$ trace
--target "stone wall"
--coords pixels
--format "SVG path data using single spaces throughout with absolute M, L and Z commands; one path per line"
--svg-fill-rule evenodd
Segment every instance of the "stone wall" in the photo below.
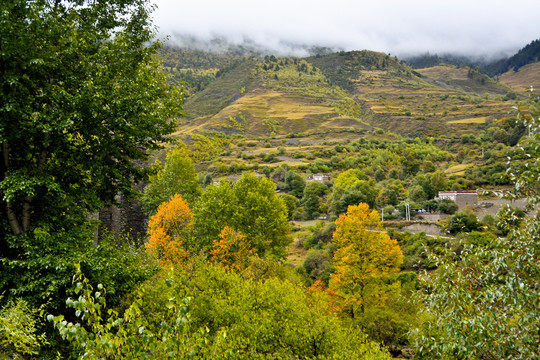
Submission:
M 146 233 L 148 221 L 146 214 L 143 211 L 138 200 L 135 199 L 127 200 L 120 195 L 116 197 L 120 205 L 102 209 L 98 213 L 97 218 L 101 223 L 98 228 L 98 239 L 105 233 L 112 233 L 117 237 L 128 236 L 131 242 L 139 245 L 143 243 Z
M 124 236 L 128 236 L 130 241 L 137 245 L 142 245 L 146 235 L 148 222 L 148 218 L 142 209 L 140 202 L 136 199 L 125 199 L 123 195 L 118 194 L 115 199 L 119 205 L 101 209 L 93 218 L 97 219 L 101 222 L 97 231 L 97 240 L 105 233 L 112 233 L 115 237 L 120 238 Z M 133 186 L 137 191 L 142 192 L 147 184 L 143 183 L 139 183 Z M 138 160 L 134 162 L 138 167 L 142 168 L 148 165 L 145 161 Z

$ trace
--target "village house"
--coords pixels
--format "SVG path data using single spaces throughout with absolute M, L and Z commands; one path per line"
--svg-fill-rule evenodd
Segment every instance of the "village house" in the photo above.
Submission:
M 474 191 L 440 191 L 438 195 L 434 200 L 443 200 L 445 199 L 454 201 L 460 209 L 467 206 L 476 206 L 478 202 L 478 196 L 477 191 L 473 190 Z
M 322 174 L 318 173 L 320 174 L 313 174 L 309 176 L 306 180 L 308 182 L 314 182 L 312 181 L 323 183 L 330 182 L 331 180 L 331 176 L 327 174 Z

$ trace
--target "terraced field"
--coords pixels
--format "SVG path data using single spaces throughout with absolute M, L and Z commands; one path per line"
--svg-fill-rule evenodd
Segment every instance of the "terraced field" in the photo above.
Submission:
M 354 82 L 358 98 L 365 102 L 373 112 L 378 125 L 400 133 L 413 131 L 422 134 L 443 135 L 449 132 L 460 134 L 475 129 L 478 124 L 482 124 L 489 120 L 506 116 L 508 105 L 501 94 L 508 89 L 501 85 L 492 84 L 484 90 L 494 91 L 480 95 L 476 93 L 467 92 L 458 89 L 474 87 L 466 84 L 456 85 L 458 81 L 465 83 L 471 83 L 475 81 L 467 78 L 467 70 L 440 66 L 436 68 L 417 71 L 423 77 L 413 76 L 406 78 L 398 77 L 387 71 L 366 71 Z M 456 76 L 455 80 L 445 82 L 439 86 L 444 79 Z
M 191 96 L 185 103 L 187 115 L 180 127 L 180 134 L 191 134 L 203 131 L 218 131 L 231 135 L 243 136 L 247 139 L 262 137 L 280 138 L 292 134 L 300 134 L 304 137 L 326 132 L 330 138 L 348 131 L 371 131 L 376 129 L 414 136 L 448 137 L 477 132 L 493 121 L 508 116 L 509 94 L 515 96 L 513 88 L 473 69 L 446 65 L 414 70 L 400 60 L 382 53 L 360 51 L 356 52 L 332 54 L 301 59 L 297 58 L 252 57 L 230 66 L 205 88 Z M 524 67 L 523 72 L 529 74 L 535 70 Z M 521 83 L 514 73 L 515 84 Z

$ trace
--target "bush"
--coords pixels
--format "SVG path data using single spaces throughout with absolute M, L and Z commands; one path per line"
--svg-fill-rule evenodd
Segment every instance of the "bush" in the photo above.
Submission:
M 313 227 L 309 229 L 313 231 L 313 234 L 305 239 L 304 244 L 304 248 L 309 249 L 313 248 L 318 249 L 324 248 L 327 244 L 331 242 L 336 227 L 335 223 L 332 221 L 327 223 L 323 222 L 319 222 Z
M 467 211 L 462 211 L 457 213 L 449 218 L 445 229 L 448 233 L 453 234 L 464 232 L 468 232 L 477 231 L 481 230 L 482 226 L 478 220 L 474 213 Z
M 67 302 L 76 309 L 82 323 L 69 323 L 60 316 L 48 316 L 62 335 L 77 347 L 77 357 L 82 355 L 89 359 L 110 358 L 172 359 L 182 358 L 259 359 L 311 358 L 390 359 L 389 355 L 372 342 L 366 340 L 365 335 L 356 328 L 345 325 L 335 316 L 325 311 L 321 299 L 306 293 L 303 288 L 277 278 L 269 278 L 264 281 L 255 281 L 199 259 L 194 259 L 169 274 L 162 273 L 144 286 L 134 296 L 135 300 L 123 316 L 106 308 L 105 289 L 99 285 L 96 292 L 79 273 L 76 277 L 76 291 L 80 296 Z
M 332 264 L 331 258 L 327 252 L 323 250 L 309 250 L 305 260 L 303 266 L 309 276 L 313 280 L 320 280 L 328 286 L 330 275 L 334 270 Z
M 5 258 L 0 258 L 0 291 L 5 291 L 7 300 L 24 299 L 32 307 L 38 307 L 46 303 L 46 310 L 53 312 L 66 312 L 65 302 L 71 286 L 75 263 L 80 263 L 81 268 L 87 275 L 89 282 L 95 286 L 100 283 L 109 288 L 109 303 L 114 306 L 119 306 L 126 294 L 130 292 L 140 283 L 151 277 L 158 269 L 157 265 L 143 249 L 136 248 L 122 239 L 107 235 L 100 240 L 98 245 L 94 245 L 94 233 L 91 227 L 76 226 L 63 233 L 49 233 L 42 229 L 37 229 L 31 234 L 16 238 L 9 236 L 11 250 L 16 250 L 25 253 L 17 261 L 10 261 Z
M 403 251 L 404 257 L 403 269 L 408 270 L 413 270 L 417 271 L 423 269 L 428 270 L 436 268 L 436 263 L 431 260 L 428 256 L 429 253 L 441 253 L 447 240 L 437 237 L 428 237 L 425 233 L 421 232 L 413 234 L 406 232 L 399 236 L 398 242 Z
M 7 305 L 0 309 L 0 360 L 15 359 L 22 359 L 29 355 L 36 355 L 41 345 L 45 343 L 44 335 L 37 335 L 37 317 L 38 310 L 31 309 L 26 301 L 18 299 L 14 302 L 10 301 Z
M 436 210 L 440 212 L 441 213 L 449 214 L 453 214 L 457 211 L 459 207 L 458 206 L 454 201 L 448 199 L 444 199 L 439 202 L 438 203 Z

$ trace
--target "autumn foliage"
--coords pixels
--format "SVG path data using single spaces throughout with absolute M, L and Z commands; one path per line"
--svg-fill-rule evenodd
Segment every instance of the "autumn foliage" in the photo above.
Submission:
M 382 227 L 378 211 L 370 210 L 368 205 L 364 203 L 348 207 L 347 215 L 341 215 L 336 222 L 336 230 L 333 236 L 333 241 L 338 247 L 334 255 L 334 263 L 337 271 L 331 276 L 330 287 L 341 300 L 341 307 L 350 309 L 354 317 L 354 307 L 359 306 L 362 310 L 365 302 L 366 289 L 380 277 L 390 273 L 399 271 L 399 267 L 403 262 L 403 255 L 397 241 L 392 239 L 384 232 L 379 231 Z
M 185 200 L 178 194 L 172 197 L 170 201 L 162 203 L 158 208 L 156 214 L 151 217 L 149 221 L 148 230 L 149 239 L 146 245 L 147 250 L 156 256 L 164 267 L 169 267 L 186 258 L 188 254 L 183 245 L 186 234 L 193 226 L 193 219 L 191 210 Z
M 227 226 L 225 226 L 219 235 L 219 239 L 212 240 L 212 261 L 218 262 L 223 265 L 226 269 L 237 270 L 242 270 L 248 265 L 249 257 L 253 252 L 252 247 L 247 238 L 242 234 Z

